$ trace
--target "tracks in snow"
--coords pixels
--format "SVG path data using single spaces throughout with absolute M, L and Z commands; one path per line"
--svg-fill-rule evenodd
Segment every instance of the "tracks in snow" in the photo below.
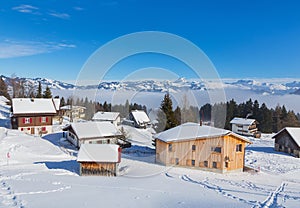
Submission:
M 279 196 L 282 191 L 283 193 L 285 186 L 288 184 L 284 182 L 275 190 L 276 191 L 271 192 L 266 200 L 259 205 L 261 206 L 254 206 L 254 208 L 270 208 L 285 207 L 283 206 L 278 204 L 277 199 L 278 201 L 278 196 Z
M 250 201 L 233 195 L 227 192 L 221 187 L 217 185 L 211 184 L 213 183 L 208 182 L 208 180 L 200 181 L 196 181 L 192 179 L 186 175 L 184 175 L 180 178 L 184 181 L 190 182 L 192 183 L 201 185 L 204 188 L 215 191 L 220 194 L 227 198 L 228 198 L 242 202 L 250 205 L 254 205 L 258 203 L 255 201 Z
M 13 207 L 24 208 L 23 204 L 22 206 L 22 201 L 17 198 L 17 197 L 11 189 L 11 187 L 3 180 L 1 180 L 0 183 L 0 207 Z

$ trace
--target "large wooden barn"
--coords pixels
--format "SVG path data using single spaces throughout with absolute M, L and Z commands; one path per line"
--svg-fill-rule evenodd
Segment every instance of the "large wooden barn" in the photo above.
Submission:
M 91 175 L 112 176 L 117 176 L 118 172 L 118 164 L 120 163 L 121 159 L 121 149 L 118 145 L 110 144 L 82 144 L 78 154 L 77 162 L 79 162 L 80 166 L 80 167 L 79 171 L 80 175 Z
M 293 155 L 296 157 L 300 157 L 300 128 L 292 127 L 286 127 L 273 136 L 274 139 L 275 137 L 275 149 L 276 151 L 285 152 Z
M 243 171 L 244 165 L 245 145 L 251 142 L 244 137 L 227 130 L 217 128 L 209 126 L 201 125 L 194 123 L 186 123 L 171 129 L 167 130 L 156 135 L 156 162 L 169 166 L 170 165 L 189 167 L 198 168 L 211 171 L 225 173 L 223 172 L 239 171 Z

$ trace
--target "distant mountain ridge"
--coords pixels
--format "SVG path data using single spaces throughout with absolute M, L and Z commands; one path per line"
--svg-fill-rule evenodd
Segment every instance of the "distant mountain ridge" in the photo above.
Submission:
M 216 81 L 188 80 L 184 78 L 180 78 L 174 81 L 164 80 L 152 80 L 130 81 L 104 81 L 97 85 L 78 86 L 64 82 L 45 78 L 18 78 L 17 76 L 16 80 L 23 82 L 25 86 L 34 86 L 36 89 L 40 81 L 44 89 L 47 85 L 52 89 L 64 90 L 81 89 L 83 90 L 88 89 L 99 89 L 116 91 L 121 90 L 141 91 L 150 92 L 176 92 L 184 90 L 210 90 L 223 88 L 225 89 L 229 88 L 234 89 L 234 88 L 238 89 L 247 90 L 253 91 L 257 93 L 266 95 L 271 94 L 277 94 L 281 95 L 286 94 L 300 94 L 300 81 L 280 81 L 276 80 L 264 81 L 251 79 L 229 80 L 224 79 L 222 83 Z M 8 86 L 11 86 L 11 77 L 1 76 Z

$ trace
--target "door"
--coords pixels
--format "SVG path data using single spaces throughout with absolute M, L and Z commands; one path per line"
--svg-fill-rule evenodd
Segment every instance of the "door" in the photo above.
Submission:
M 34 136 L 35 132 L 35 128 L 33 126 L 31 129 L 31 134 L 33 134 Z

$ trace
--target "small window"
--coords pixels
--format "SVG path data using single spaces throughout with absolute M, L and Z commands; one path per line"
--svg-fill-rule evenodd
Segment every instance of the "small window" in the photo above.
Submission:
M 195 160 L 192 160 L 191 162 L 192 166 L 195 166 Z
M 213 168 L 217 168 L 217 162 L 213 162 L 212 164 Z
M 212 147 L 212 151 L 217 153 L 221 153 L 221 147 Z
M 41 117 L 41 123 L 46 123 L 47 121 L 47 117 Z
M 46 131 L 46 127 L 42 127 L 41 129 L 43 132 Z
M 236 152 L 242 152 L 242 144 L 238 144 L 237 146 L 236 144 Z
M 228 168 L 229 167 L 229 163 L 227 162 L 225 162 L 225 168 Z
M 178 165 L 179 165 L 179 158 L 176 158 L 175 160 L 175 164 Z
M 192 145 L 192 151 L 195 151 L 196 149 L 196 145 Z
M 168 147 L 169 152 L 171 152 L 173 148 L 172 149 L 172 144 L 169 144 Z
M 31 119 L 29 118 L 24 118 L 24 124 L 30 124 L 31 123 Z
M 208 167 L 208 161 L 204 161 L 204 167 Z

